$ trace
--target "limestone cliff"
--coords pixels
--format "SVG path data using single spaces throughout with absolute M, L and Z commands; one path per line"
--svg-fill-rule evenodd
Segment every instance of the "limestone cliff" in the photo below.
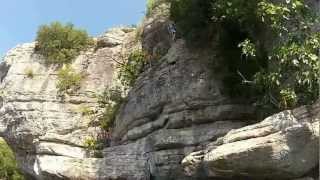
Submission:
M 167 30 L 169 20 L 164 11 L 168 10 L 165 4 L 142 24 L 142 47 L 153 56 L 159 55 L 159 59 L 151 62 L 140 75 L 117 116 L 112 136 L 112 146 L 102 149 L 102 157 L 96 158 L 89 153 L 84 146 L 84 142 L 87 137 L 95 136 L 102 131 L 96 123 L 84 116 L 79 110 L 84 105 L 98 110 L 95 94 L 116 82 L 116 60 L 121 62 L 122 54 L 130 52 L 130 47 L 135 46 L 134 38 L 136 30 L 124 28 L 113 29 L 96 39 L 104 45 L 98 50 L 91 49 L 81 54 L 72 65 L 78 71 L 86 74 L 79 91 L 75 94 L 61 98 L 58 94 L 55 86 L 57 77 L 56 71 L 57 67 L 44 65 L 42 57 L 34 53 L 34 43 L 20 45 L 8 52 L 0 66 L 0 76 L 2 92 L 0 110 L 0 133 L 15 151 L 21 169 L 31 179 L 47 180 L 54 179 L 161 180 L 239 179 L 244 178 L 285 180 L 318 175 L 316 168 L 319 166 L 319 103 L 274 115 L 259 123 L 256 118 L 254 108 L 244 101 L 231 98 L 225 94 L 222 81 L 225 71 L 214 71 L 214 60 L 220 58 L 210 49 L 189 49 L 183 39 L 171 40 Z M 33 78 L 27 78 L 25 68 L 31 68 L 35 74 Z
M 44 173 L 55 173 L 52 168 L 61 168 L 58 161 L 62 161 L 75 158 L 81 159 L 90 157 L 84 147 L 84 139 L 94 136 L 101 131 L 99 127 L 87 117 L 83 116 L 81 112 L 81 108 L 86 107 L 94 109 L 97 108 L 97 101 L 95 95 L 103 91 L 105 87 L 110 86 L 114 83 L 115 71 L 116 62 L 112 59 L 120 59 L 119 55 L 123 54 L 124 49 L 127 45 L 129 46 L 134 36 L 133 29 L 120 28 L 118 29 L 112 29 L 102 36 L 98 37 L 98 41 L 104 41 L 104 47 L 97 50 L 91 49 L 83 53 L 76 59 L 72 65 L 76 70 L 85 74 L 85 79 L 82 81 L 81 88 L 77 93 L 63 98 L 58 95 L 56 87 L 57 79 L 57 66 L 46 66 L 42 57 L 34 52 L 35 43 L 31 43 L 20 45 L 8 52 L 1 66 L 1 117 L 0 130 L 1 134 L 13 148 L 16 152 L 17 158 L 23 171 L 33 176 L 46 179 Z M 26 73 L 27 69 L 32 70 L 33 74 L 32 78 L 28 77 Z M 57 161 L 57 163 L 52 163 L 52 161 Z M 65 172 L 69 169 L 63 169 Z

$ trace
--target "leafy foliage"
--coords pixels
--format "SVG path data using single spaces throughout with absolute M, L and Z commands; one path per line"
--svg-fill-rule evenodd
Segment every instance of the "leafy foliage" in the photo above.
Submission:
M 294 107 L 295 105 L 312 103 L 314 101 L 319 97 L 319 92 L 320 60 L 317 54 L 319 51 L 320 40 L 319 35 L 314 35 L 299 42 L 287 42 L 276 48 L 269 57 L 270 68 L 266 71 L 262 72 L 256 74 L 255 81 L 257 85 L 264 89 L 263 92 L 272 96 L 273 100 L 269 97 L 269 101 L 273 101 L 273 104 L 278 104 L 281 109 L 284 109 Z M 286 103 L 290 100 L 298 103 Z
M 66 93 L 72 93 L 79 89 L 80 87 L 81 81 L 83 78 L 82 74 L 78 73 L 69 65 L 64 65 L 58 72 L 58 81 L 56 85 L 56 88 L 57 86 L 59 92 L 63 94 Z
M 96 138 L 92 137 L 87 137 L 84 142 L 84 146 L 88 151 L 89 149 L 90 153 L 94 156 L 92 157 L 99 158 L 103 158 L 103 153 L 101 151 L 102 147 L 103 149 L 102 145 Z
M 87 137 L 89 138 L 86 138 L 84 142 L 84 146 L 89 150 L 97 150 L 98 148 L 98 143 L 96 139 L 92 137 Z
M 153 10 L 158 6 L 163 3 L 167 1 L 170 1 L 168 0 L 147 0 L 147 10 L 146 15 L 149 16 L 151 15 Z
M 90 116 L 95 114 L 94 110 L 90 107 L 85 105 L 81 105 L 78 110 L 83 116 Z
M 33 69 L 29 68 L 26 68 L 24 71 L 24 72 L 28 78 L 33 79 L 34 75 Z
M 120 64 L 119 67 L 120 67 L 119 72 L 118 78 L 121 82 L 123 86 L 128 87 L 132 87 L 139 75 L 143 70 L 147 62 L 147 55 L 144 51 L 140 50 L 135 50 L 130 54 L 124 64 Z
M 154 8 L 155 8 L 156 4 L 156 0 L 147 0 L 147 14 L 146 12 L 147 16 L 149 16 Z
M 250 57 L 255 57 L 256 55 L 256 51 L 255 44 L 254 44 L 248 39 L 245 40 L 238 45 L 238 47 L 242 49 L 242 54 L 246 56 L 247 57 L 252 56 Z
M 0 139 L 0 179 L 15 180 L 22 180 L 24 179 L 22 175 L 20 173 L 17 167 L 17 166 L 13 152 L 12 152 L 8 146 L 4 141 Z
M 260 63 L 260 71 L 256 73 L 253 78 L 255 86 L 259 88 L 262 95 L 262 104 L 270 104 L 276 108 L 285 109 L 294 107 L 298 105 L 311 103 L 319 97 L 319 90 L 320 60 L 318 55 L 320 47 L 320 39 L 319 33 L 312 32 L 311 28 L 316 21 L 312 15 L 312 12 L 306 4 L 301 0 L 286 1 L 286 3 L 275 3 L 263 0 L 253 2 L 254 11 L 247 12 L 243 10 L 237 14 L 238 7 L 232 7 L 232 3 L 227 7 L 224 16 L 229 16 L 228 12 L 233 11 L 233 15 L 238 19 L 240 24 L 251 21 L 247 19 L 257 19 L 273 32 L 278 40 L 274 48 L 268 51 L 268 66 L 264 66 Z M 250 36 L 255 41 L 249 44 L 247 39 L 239 44 L 244 55 L 254 57 L 254 52 L 259 50 L 254 47 L 260 43 L 258 37 Z M 245 17 L 249 14 L 254 17 Z M 226 1 L 220 3 L 226 4 Z
M 49 25 L 44 25 L 40 27 L 37 33 L 36 42 L 37 40 L 36 50 L 46 58 L 46 63 L 51 64 L 57 64 L 70 63 L 75 57 L 79 55 L 80 52 L 90 46 L 94 42 L 89 37 L 85 30 L 81 30 L 75 29 L 72 24 L 68 24 L 64 25 L 58 22 L 54 22 Z
M 119 110 L 121 105 L 124 101 L 124 97 L 122 95 L 122 91 L 120 87 L 116 86 L 116 87 L 109 88 L 105 89 L 105 90 L 102 94 L 98 96 L 98 102 L 100 106 L 100 107 L 104 109 L 102 113 L 99 116 L 100 125 L 103 129 L 108 130 L 114 125 L 114 120 L 115 122 L 116 115 Z
M 288 0 L 281 2 L 276 2 L 269 0 L 216 0 L 206 1 L 210 5 L 204 6 L 200 5 L 205 1 L 198 0 L 174 0 L 172 5 L 171 12 L 173 18 L 181 29 L 187 29 L 189 33 L 193 33 L 191 29 L 196 29 L 197 34 L 204 31 L 191 27 L 202 21 L 203 29 L 210 29 L 214 26 L 218 31 L 220 42 L 219 44 L 221 52 L 225 51 L 225 55 L 232 74 L 238 74 L 239 79 L 231 83 L 236 84 L 244 83 L 255 92 L 251 94 L 260 98 L 256 104 L 278 109 L 285 109 L 294 107 L 298 105 L 312 103 L 319 97 L 320 75 L 320 61 L 319 57 L 320 41 L 320 32 L 315 32 L 311 29 L 318 21 L 313 12 L 303 0 Z M 229 59 L 235 59 L 236 55 L 241 63 L 232 61 Z M 184 32 L 184 36 L 190 41 L 188 32 Z M 233 84 L 233 89 L 243 90 L 243 86 L 236 88 Z M 226 36 L 233 36 L 232 40 Z M 274 40 L 270 45 L 270 39 Z M 267 34 L 267 38 L 262 37 Z
M 171 0 L 171 6 L 170 15 L 172 20 L 174 20 L 177 26 L 178 30 L 177 32 L 181 33 L 187 40 L 188 44 L 196 47 L 200 45 L 205 46 L 208 39 L 210 39 L 213 31 L 211 27 L 211 11 L 209 7 L 211 6 L 211 1 L 203 0 Z

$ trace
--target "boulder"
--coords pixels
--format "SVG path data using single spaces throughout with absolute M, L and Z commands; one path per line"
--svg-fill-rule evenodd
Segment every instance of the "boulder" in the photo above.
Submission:
M 195 175 L 200 172 L 205 172 L 207 177 L 248 177 L 258 179 L 284 179 L 297 178 L 302 176 L 319 165 L 319 130 L 320 108 L 320 101 L 312 106 L 305 106 L 292 110 L 284 111 L 269 117 L 259 123 L 230 131 L 227 135 L 219 139 L 201 151 L 195 152 L 185 157 L 182 163 L 186 174 L 191 175 Z

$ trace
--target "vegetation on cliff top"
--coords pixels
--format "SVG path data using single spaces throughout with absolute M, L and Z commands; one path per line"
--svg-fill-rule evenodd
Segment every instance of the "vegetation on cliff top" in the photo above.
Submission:
M 0 138 L 0 179 L 9 180 L 22 180 L 24 179 L 23 176 L 19 173 L 13 152 L 12 152 L 7 144 Z
M 39 28 L 36 39 L 37 43 L 36 47 L 36 51 L 42 55 L 46 58 L 46 63 L 51 64 L 59 64 L 70 63 L 74 58 L 80 54 L 80 51 L 84 50 L 94 43 L 88 35 L 86 31 L 74 28 L 73 24 L 68 24 L 64 25 L 58 22 L 54 22 L 49 25 L 44 25 Z
M 171 1 L 169 0 L 147 0 L 146 11 L 146 16 L 150 16 L 151 15 L 153 10 L 158 6 L 165 2 Z
M 82 51 L 86 49 L 93 44 L 93 40 L 89 37 L 86 31 L 74 28 L 73 24 L 68 24 L 64 25 L 59 22 L 54 22 L 49 25 L 44 25 L 39 28 L 36 39 L 37 42 L 35 50 L 37 52 L 45 57 L 45 62 L 48 64 L 53 64 L 64 65 L 58 72 L 58 82 L 56 86 L 59 92 L 63 94 L 66 93 L 73 93 L 80 88 L 80 84 L 83 76 L 72 68 L 70 64 L 80 53 Z M 33 77 L 33 73 L 27 71 L 27 76 L 31 78 Z
M 318 20 L 311 9 L 303 0 L 289 0 L 276 2 L 268 0 L 171 0 L 171 19 L 175 21 L 179 32 L 194 46 L 205 46 L 218 41 L 213 48 L 219 52 L 230 73 L 225 78 L 229 94 L 238 97 L 249 97 L 255 105 L 263 107 L 269 112 L 292 108 L 297 106 L 314 102 L 319 96 L 320 59 L 318 55 L 320 47 L 320 33 L 313 30 L 314 25 Z M 83 50 L 90 46 L 92 42 L 85 31 L 76 29 L 70 24 L 64 25 L 57 22 L 48 25 L 41 26 L 37 35 L 37 51 L 46 57 L 47 63 L 68 64 Z M 131 88 L 146 64 L 149 55 L 139 50 L 131 53 L 119 68 L 119 79 L 124 87 Z M 107 89 L 100 98 L 104 99 L 101 105 L 105 111 L 100 115 L 101 125 L 105 130 L 111 127 L 118 111 L 123 100 L 120 89 L 115 90 Z M 79 88 L 82 77 L 68 65 L 59 70 L 57 87 L 60 92 L 73 92 Z M 147 16 L 160 4 L 169 0 L 147 0 Z M 113 96 L 115 92 L 121 96 Z M 111 98 L 122 97 L 115 100 Z
M 231 89 L 230 94 L 241 96 L 245 95 L 251 97 L 255 102 L 255 104 L 270 110 L 292 108 L 300 105 L 312 103 L 319 98 L 320 74 L 320 60 L 319 56 L 320 42 L 320 33 L 313 30 L 315 23 L 319 23 L 318 18 L 304 0 L 289 0 L 276 2 L 268 0 L 172 0 L 171 11 L 171 17 L 177 24 L 179 30 L 190 44 L 204 44 L 213 43 L 218 40 L 215 47 L 219 51 L 224 63 L 226 62 L 231 75 L 225 80 Z

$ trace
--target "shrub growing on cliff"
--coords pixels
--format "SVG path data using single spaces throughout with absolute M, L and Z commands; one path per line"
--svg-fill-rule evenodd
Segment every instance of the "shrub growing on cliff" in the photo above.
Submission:
M 145 65 L 146 65 L 147 60 L 147 56 L 145 52 L 141 50 L 135 50 L 130 54 L 124 63 L 119 65 L 120 68 L 119 71 L 118 77 L 122 84 L 123 85 L 126 87 L 132 87 L 134 84 L 139 75 L 143 70 Z
M 170 0 L 147 0 L 147 10 L 146 15 L 149 16 L 151 15 L 153 10 L 158 6 L 163 3 L 168 1 Z
M 87 137 L 89 138 L 86 138 L 84 142 L 84 146 L 89 150 L 97 150 L 98 148 L 98 142 L 95 138 L 91 137 Z
M 147 0 L 147 10 L 146 15 L 149 16 L 154 8 L 156 4 L 156 0 Z
M 56 85 L 57 88 L 59 92 L 63 94 L 66 93 L 72 93 L 79 89 L 80 87 L 81 81 L 83 78 L 82 74 L 81 73 L 77 73 L 70 65 L 64 65 L 58 72 L 58 81 Z
M 90 116 L 95 114 L 94 110 L 90 107 L 85 105 L 80 105 L 78 109 L 78 112 L 80 112 L 82 116 Z
M 33 79 L 34 75 L 33 69 L 29 68 L 26 68 L 24 71 L 24 72 L 28 78 Z
M 117 86 L 115 87 L 105 89 L 103 93 L 102 94 L 98 96 L 98 101 L 100 108 L 104 109 L 103 110 L 102 113 L 98 115 L 101 127 L 106 130 L 109 130 L 114 124 L 115 119 L 118 112 L 122 103 L 124 102 L 124 98 L 122 94 L 122 91 L 120 87 Z
M 303 0 L 298 0 L 286 1 L 282 3 L 276 3 L 266 0 L 257 0 L 245 1 L 243 0 L 229 1 L 218 0 L 214 6 L 214 12 L 217 12 L 214 18 L 217 22 L 235 21 L 239 26 L 248 29 L 248 38 L 252 39 L 252 44 L 246 44 L 247 39 L 240 43 L 243 54 L 256 61 L 260 68 L 251 79 L 253 84 L 261 95 L 260 103 L 269 105 L 275 108 L 283 109 L 292 108 L 298 105 L 313 103 L 319 96 L 320 59 L 318 55 L 320 47 L 320 33 L 312 31 L 312 27 L 317 21 L 311 10 Z M 257 28 L 259 25 L 269 30 L 269 35 L 278 41 L 272 45 L 275 48 L 269 48 L 266 42 L 261 41 L 258 36 L 261 30 Z M 265 52 L 265 56 L 260 56 Z M 252 24 L 257 25 L 254 28 Z M 258 54 L 258 59 L 255 55 Z M 267 61 L 267 66 L 264 65 Z
M 88 151 L 89 149 L 90 154 L 95 158 L 103 158 L 103 153 L 101 151 L 102 146 L 101 144 L 96 138 L 92 137 L 87 137 L 84 142 L 84 146 Z
M 44 25 L 40 27 L 37 33 L 36 41 L 37 41 L 36 47 L 36 51 L 41 54 L 45 57 L 48 64 L 57 64 L 70 63 L 75 57 L 79 55 L 80 51 L 84 50 L 94 42 L 90 39 L 86 31 L 77 29 L 71 24 L 64 25 L 58 22 L 54 22 L 49 25 Z
M 15 180 L 22 180 L 24 179 L 22 175 L 19 172 L 13 153 L 5 142 L 1 139 L 0 140 L 0 179 Z
M 177 23 L 178 27 L 190 43 L 201 38 L 188 38 L 200 33 L 207 31 L 206 37 L 210 37 L 211 29 L 215 29 L 219 41 L 218 46 L 219 54 L 223 57 L 234 80 L 230 84 L 232 90 L 238 89 L 241 92 L 255 92 L 249 95 L 259 97 L 255 104 L 274 109 L 283 109 L 292 108 L 299 105 L 312 103 L 319 98 L 320 72 L 320 61 L 319 57 L 320 41 L 320 33 L 311 29 L 317 21 L 311 10 L 303 0 L 293 0 L 278 2 L 267 0 L 213 0 L 209 1 L 195 0 L 173 0 L 171 8 L 171 16 Z M 250 87 L 251 91 L 242 89 Z M 206 38 L 214 41 L 216 38 Z M 269 41 L 273 38 L 273 42 Z

